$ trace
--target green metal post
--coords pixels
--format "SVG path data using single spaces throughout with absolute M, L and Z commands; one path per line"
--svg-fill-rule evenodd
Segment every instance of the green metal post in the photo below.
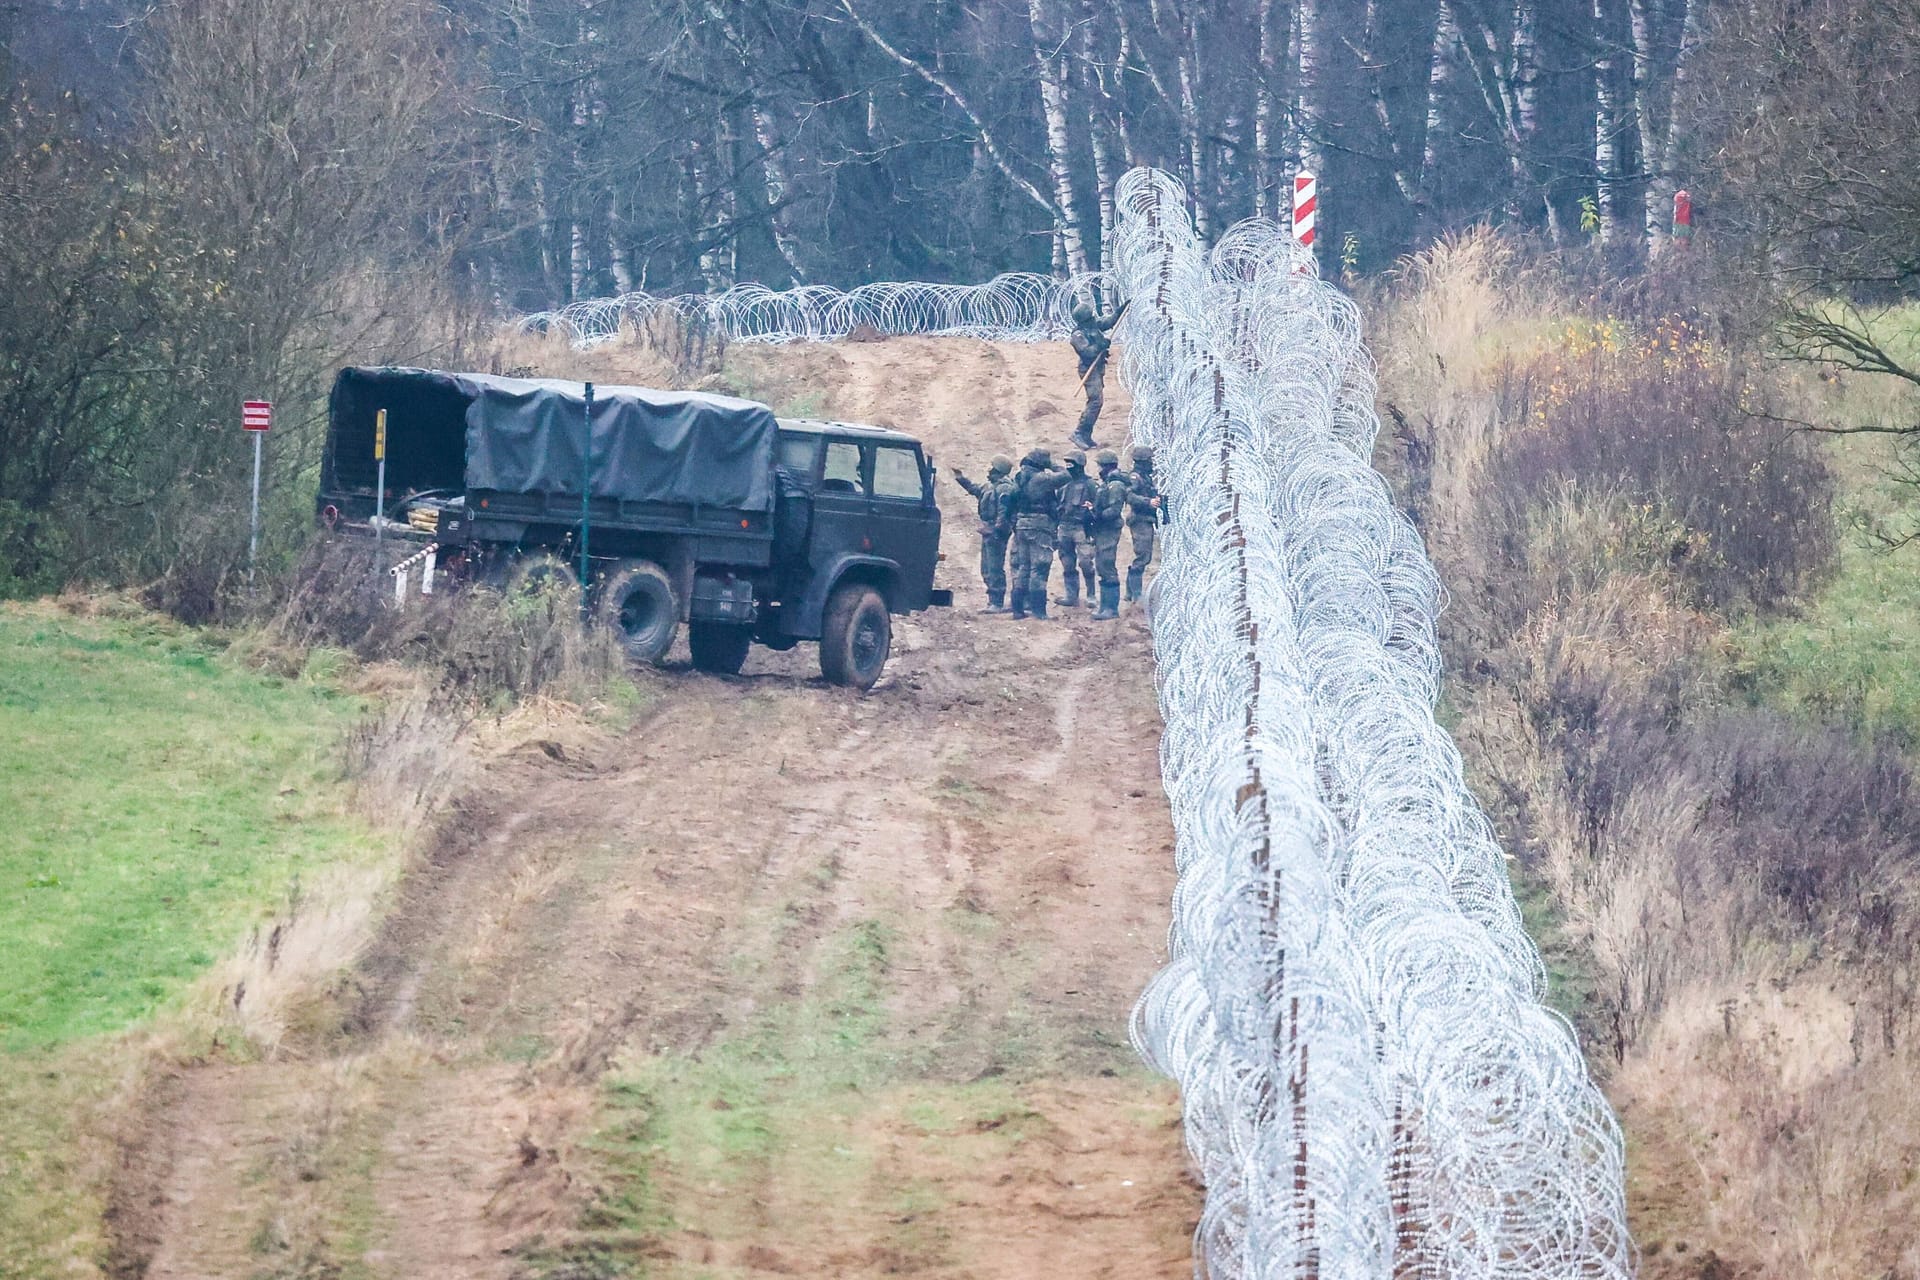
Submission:
M 592 445 L 591 426 L 594 388 L 590 381 L 584 384 L 584 420 L 580 561 L 579 573 L 583 600 L 590 587 L 589 577 L 590 497 Z

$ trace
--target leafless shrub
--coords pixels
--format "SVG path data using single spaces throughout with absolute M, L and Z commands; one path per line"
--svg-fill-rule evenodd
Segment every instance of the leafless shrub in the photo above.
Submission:
M 345 747 L 344 769 L 353 787 L 357 806 L 372 820 L 407 834 L 417 830 L 469 781 L 470 764 L 464 738 L 474 713 L 466 701 L 439 689 L 389 701 L 352 728 Z
M 609 631 L 583 622 L 578 589 L 567 582 L 507 594 L 479 584 L 444 590 L 430 597 L 410 596 L 404 605 L 394 601 L 390 575 L 379 571 L 373 548 L 361 539 L 316 539 L 264 629 L 275 642 L 304 650 L 323 644 L 345 649 L 366 661 L 400 661 L 429 672 L 436 684 L 474 701 L 519 701 L 545 694 L 584 703 L 595 699 L 627 672 L 625 656 Z

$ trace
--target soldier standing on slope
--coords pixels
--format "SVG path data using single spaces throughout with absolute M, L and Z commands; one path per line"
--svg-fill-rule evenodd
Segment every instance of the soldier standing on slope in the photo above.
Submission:
M 1095 559 L 1090 527 L 1095 486 L 1084 470 L 1085 454 L 1075 450 L 1066 455 L 1067 480 L 1059 491 L 1055 543 L 1064 573 L 1064 595 L 1054 602 L 1070 608 L 1078 606 L 1083 582 L 1090 607 L 1095 601 Z
M 1094 620 L 1116 619 L 1120 600 L 1120 583 L 1117 564 L 1117 553 L 1122 527 L 1128 511 L 1129 486 L 1118 470 L 1118 456 L 1111 450 L 1103 450 L 1096 456 L 1100 475 L 1096 485 L 1091 526 L 1098 580 L 1099 604 Z
M 1162 504 L 1153 474 L 1153 452 L 1149 446 L 1136 446 L 1132 451 L 1133 470 L 1127 478 L 1129 492 L 1126 522 L 1131 536 L 1133 555 L 1126 579 L 1126 599 L 1131 602 L 1140 599 L 1145 572 L 1153 558 L 1155 537 L 1160 520 Z
M 1075 328 L 1071 343 L 1078 356 L 1082 382 L 1086 397 L 1086 406 L 1070 442 L 1083 450 L 1095 448 L 1097 443 L 1091 434 L 1104 405 L 1104 375 L 1112 344 L 1108 334 L 1119 321 L 1122 308 L 1102 316 L 1088 302 L 1079 302 L 1072 308 Z
M 1047 617 L 1047 579 L 1050 572 L 1056 520 L 1058 491 L 1068 480 L 1068 473 L 1052 469 L 1049 451 L 1035 448 L 1025 456 L 1014 478 L 1014 492 L 1011 498 L 1014 526 L 1010 609 L 1015 620 L 1031 616 L 1042 619 Z
M 1011 504 L 1014 486 L 1010 478 L 1013 463 L 1005 455 L 996 455 L 991 461 L 987 479 L 984 483 L 970 481 L 963 472 L 955 471 L 955 480 L 968 494 L 976 499 L 981 543 L 980 569 L 988 600 L 986 613 L 1006 613 L 1005 598 L 1007 583 L 1007 553 L 1013 530 L 1013 515 Z

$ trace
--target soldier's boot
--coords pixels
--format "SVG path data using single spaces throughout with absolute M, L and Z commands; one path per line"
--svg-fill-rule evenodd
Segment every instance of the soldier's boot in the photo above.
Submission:
M 1090 428 L 1080 427 L 1070 437 L 1070 442 L 1083 451 L 1089 451 L 1097 448 L 1097 443 L 1092 436 Z
M 1028 604 L 1031 618 L 1045 620 L 1047 616 L 1047 595 L 1044 589 L 1031 593 Z
M 1054 598 L 1054 603 L 1068 607 L 1077 607 L 1080 602 L 1079 581 L 1077 575 L 1070 569 L 1065 579 L 1063 596 Z
M 1004 591 L 989 590 L 988 595 L 988 604 L 983 612 L 990 613 L 1003 613 L 1007 611 L 1004 601 L 1005 595 Z
M 1127 574 L 1126 582 L 1125 599 L 1129 602 L 1134 602 L 1140 598 L 1143 578 L 1143 570 L 1130 568 Z
M 1016 620 L 1025 619 L 1028 615 L 1027 604 L 1028 592 L 1023 589 L 1014 589 L 1011 594 L 1011 617 Z
M 1089 609 L 1096 609 L 1098 600 L 1098 582 L 1096 572 L 1092 569 L 1083 569 L 1082 574 L 1084 585 L 1084 593 L 1086 604 Z
M 1110 620 L 1118 617 L 1120 585 L 1117 581 L 1112 583 L 1100 583 L 1099 588 L 1099 609 L 1093 616 L 1093 620 Z

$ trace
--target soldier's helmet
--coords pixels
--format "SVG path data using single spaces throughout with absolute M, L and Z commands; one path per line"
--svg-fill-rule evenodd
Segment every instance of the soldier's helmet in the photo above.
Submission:
M 1023 460 L 1023 465 L 1027 465 L 1037 469 L 1046 469 L 1051 467 L 1051 458 L 1050 451 L 1044 448 L 1035 448 L 1028 453 Z
M 1153 449 L 1149 446 L 1135 446 L 1131 451 L 1131 458 L 1136 467 L 1142 466 L 1151 467 L 1153 460 Z
M 1072 309 L 1072 317 L 1078 323 L 1084 324 L 1092 322 L 1096 318 L 1096 314 L 1091 304 L 1083 300 L 1075 303 Z
M 1074 449 L 1065 455 L 1065 462 L 1067 467 L 1074 469 L 1084 468 L 1086 458 L 1084 452 Z
M 1103 449 L 1096 456 L 1096 463 L 1103 470 L 1117 466 L 1119 460 L 1117 455 L 1112 449 Z
M 990 462 L 989 477 L 1004 475 L 1010 472 L 1013 468 L 1013 462 L 1005 455 L 995 455 Z

